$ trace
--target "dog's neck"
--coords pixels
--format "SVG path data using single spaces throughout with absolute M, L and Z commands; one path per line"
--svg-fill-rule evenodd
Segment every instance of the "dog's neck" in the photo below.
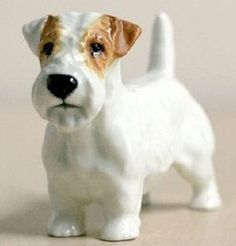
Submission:
M 98 128 L 100 133 L 102 132 L 103 134 L 108 136 L 108 135 L 104 133 L 109 125 L 111 124 L 106 122 L 114 119 L 111 115 L 115 112 L 117 112 L 117 108 L 122 111 L 126 100 L 125 100 L 127 96 L 127 89 L 122 82 L 121 75 L 121 65 L 120 61 L 116 61 L 110 68 L 107 74 L 105 82 L 106 92 L 106 96 L 105 101 L 101 109 L 91 124 L 91 125 L 96 132 Z
M 121 73 L 121 64 L 120 60 L 117 60 L 110 68 L 106 76 L 106 82 L 105 80 L 106 86 L 106 100 L 109 100 L 113 98 L 123 94 L 126 88 L 125 87 L 122 82 Z

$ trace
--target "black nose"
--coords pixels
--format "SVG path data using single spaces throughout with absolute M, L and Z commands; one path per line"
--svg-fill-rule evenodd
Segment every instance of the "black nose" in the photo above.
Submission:
M 50 92 L 55 96 L 64 100 L 68 95 L 69 95 L 77 88 L 78 84 L 77 80 L 72 76 L 63 74 L 52 74 L 48 76 L 47 81 L 47 87 Z

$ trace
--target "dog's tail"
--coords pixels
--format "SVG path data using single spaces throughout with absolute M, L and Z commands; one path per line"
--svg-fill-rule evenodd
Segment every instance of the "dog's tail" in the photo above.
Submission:
M 173 31 L 171 22 L 169 18 L 166 13 L 162 12 L 160 15 L 156 16 L 154 23 L 153 30 L 152 42 L 150 54 L 150 60 L 148 68 L 148 72 L 150 72 L 154 73 L 158 75 L 172 76 L 174 75 L 175 57 L 173 37 Z

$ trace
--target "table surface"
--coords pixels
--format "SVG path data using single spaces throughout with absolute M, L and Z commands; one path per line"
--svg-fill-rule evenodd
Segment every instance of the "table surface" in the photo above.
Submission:
M 208 245 L 221 246 L 236 246 L 236 184 L 234 176 L 236 172 L 236 129 L 236 114 L 216 113 L 211 113 L 210 117 L 216 134 L 217 144 L 215 159 L 215 163 L 218 181 L 223 201 L 223 206 L 220 210 L 212 212 L 199 212 L 188 209 L 187 205 L 191 195 L 190 185 L 183 180 L 173 169 L 163 177 L 161 182 L 154 187 L 151 195 L 152 203 L 150 207 L 141 211 L 142 226 L 139 238 L 132 241 L 113 243 L 99 240 L 100 229 L 103 223 L 101 208 L 96 205 L 92 205 L 88 208 L 86 221 L 88 233 L 86 237 L 74 238 L 55 238 L 47 237 L 46 230 L 47 221 L 50 213 L 50 205 L 47 193 L 46 175 L 40 158 L 40 154 L 45 124 L 31 108 L 20 107 L 14 109 L 0 108 L 0 202 L 0 246 L 34 246 L 41 245 L 48 246 L 55 245 L 59 246 L 64 245 L 70 246 L 75 245 L 91 246 L 102 245 L 127 245 L 134 246 L 138 245 L 183 246 L 204 246 Z

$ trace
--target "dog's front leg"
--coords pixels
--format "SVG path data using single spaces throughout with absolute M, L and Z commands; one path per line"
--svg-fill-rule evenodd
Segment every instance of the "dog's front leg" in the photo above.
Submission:
M 138 180 L 130 182 L 121 182 L 120 187 L 116 187 L 114 191 L 107 195 L 103 202 L 105 222 L 105 225 L 103 229 L 102 238 L 103 240 L 112 241 L 130 240 L 138 237 L 140 224 L 139 214 L 141 206 L 142 194 L 143 187 L 142 186 L 143 182 L 137 181 Z
M 84 211 L 85 213 L 85 204 L 79 202 L 70 197 L 66 196 L 66 192 L 59 193 L 52 189 L 49 189 L 49 192 L 53 211 L 48 223 L 48 233 L 50 236 L 61 237 L 67 237 L 80 236 L 85 234 Z

